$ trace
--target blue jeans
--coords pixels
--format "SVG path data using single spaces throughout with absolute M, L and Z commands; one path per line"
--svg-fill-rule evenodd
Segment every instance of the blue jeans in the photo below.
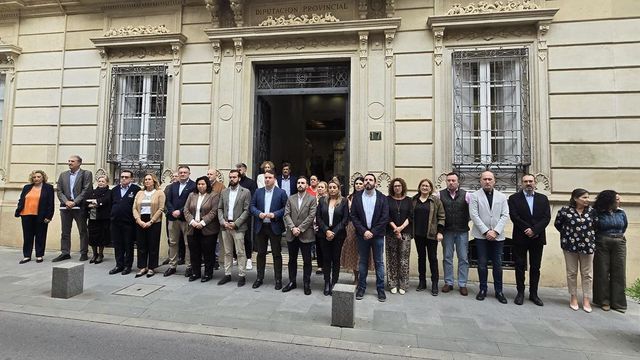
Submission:
M 476 239 L 475 240 L 478 258 L 478 273 L 480 284 L 480 290 L 487 291 L 488 264 L 487 266 L 489 256 L 492 262 L 492 272 L 494 284 L 494 289 L 496 293 L 501 293 L 503 288 L 502 273 L 502 257 L 504 241 L 489 241 L 485 239 Z
M 458 262 L 458 283 L 459 287 L 466 287 L 468 275 L 468 269 L 469 265 L 468 260 L 468 244 L 469 240 L 468 236 L 468 232 L 445 231 L 443 235 L 444 238 L 442 243 L 444 256 L 443 260 L 444 278 L 445 284 L 453 286 L 454 282 L 453 256 L 454 252 L 454 245 L 457 254 Z
M 358 287 L 362 289 L 366 289 L 366 283 L 368 272 L 368 266 L 369 254 L 372 248 L 376 275 L 376 287 L 379 291 L 384 289 L 384 262 L 383 257 L 384 241 L 384 237 L 375 237 L 369 240 L 366 240 L 358 236 L 357 240 L 357 244 L 359 256 L 359 272 Z

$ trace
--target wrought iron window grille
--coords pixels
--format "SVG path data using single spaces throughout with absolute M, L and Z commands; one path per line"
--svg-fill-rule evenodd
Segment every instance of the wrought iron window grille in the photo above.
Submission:
M 261 66 L 256 69 L 257 77 L 256 90 L 297 89 L 302 89 L 307 88 L 311 89 L 326 88 L 341 89 L 348 90 L 350 79 L 350 70 L 348 65 L 338 65 L 328 64 L 319 66 L 301 66 L 297 67 L 287 66 Z

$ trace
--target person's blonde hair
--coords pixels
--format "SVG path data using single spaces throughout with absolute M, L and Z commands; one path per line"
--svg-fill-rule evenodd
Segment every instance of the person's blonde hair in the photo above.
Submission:
M 147 177 L 145 176 L 149 176 L 152 178 L 154 185 L 154 189 L 159 189 L 160 184 L 158 179 L 155 173 L 148 173 L 141 179 L 143 179 L 142 183 L 144 191 L 146 188 L 144 185 L 144 179 Z
M 99 179 L 104 178 L 106 181 L 108 185 L 109 183 L 109 179 L 108 175 L 104 174 L 105 175 L 101 175 L 97 176 L 96 181 L 101 180 Z
M 34 175 L 38 173 L 42 175 L 43 179 L 43 183 L 47 183 L 48 181 L 48 177 L 46 173 L 42 170 L 36 169 L 38 170 L 33 170 L 29 175 L 29 180 L 30 184 L 34 184 L 34 180 L 33 179 Z
M 338 191 L 336 201 L 336 206 L 340 204 L 343 198 L 341 191 L 341 185 L 338 179 L 334 177 L 333 179 L 328 182 L 327 187 L 327 202 L 329 201 L 331 197 L 329 193 L 328 192 L 328 185 L 330 184 L 334 184 L 338 187 Z
M 264 170 L 265 166 L 268 165 L 270 166 L 272 171 L 275 171 L 275 166 L 273 162 L 267 160 L 267 161 L 262 162 L 262 164 L 260 166 L 261 169 Z
M 427 178 L 423 178 L 425 179 L 420 180 L 418 187 L 418 194 L 420 194 L 420 188 L 423 183 L 426 182 L 430 185 L 431 189 L 429 195 L 432 195 L 435 191 L 433 183 L 430 179 Z
M 320 185 L 324 185 L 325 191 L 325 195 L 328 195 L 328 186 L 327 182 L 323 181 L 322 181 L 318 182 L 318 183 L 316 187 L 316 191 L 317 193 L 317 189 Z

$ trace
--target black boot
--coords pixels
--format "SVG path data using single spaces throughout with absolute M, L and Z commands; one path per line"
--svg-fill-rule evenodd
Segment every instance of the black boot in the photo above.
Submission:
M 431 292 L 432 296 L 438 296 L 439 289 L 438 288 L 438 282 L 436 281 L 432 281 L 432 287 Z
M 426 280 L 424 279 L 420 279 L 419 281 L 419 285 L 417 286 L 416 291 L 424 291 L 426 288 Z
M 331 295 L 332 291 L 332 289 L 331 282 L 325 280 L 324 289 L 323 293 L 326 297 L 327 296 Z
M 93 255 L 91 259 L 90 258 L 90 263 L 95 263 L 97 258 L 98 258 L 98 254 L 97 247 L 93 246 L 92 247 L 92 251 Z

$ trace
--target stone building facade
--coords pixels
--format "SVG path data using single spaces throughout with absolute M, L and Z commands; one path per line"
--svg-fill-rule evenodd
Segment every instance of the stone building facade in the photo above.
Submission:
M 500 190 L 515 192 L 518 177 L 527 171 L 537 176 L 540 190 L 550 195 L 554 210 L 566 203 L 573 187 L 585 187 L 594 193 L 611 187 L 621 193 L 630 219 L 628 259 L 630 282 L 640 275 L 640 257 L 637 244 L 640 191 L 634 178 L 640 175 L 640 29 L 640 2 L 633 0 L 519 0 L 476 2 L 465 0 L 66 0 L 0 0 L 0 245 L 20 246 L 20 225 L 13 217 L 17 196 L 31 169 L 44 169 L 54 182 L 70 154 L 82 155 L 85 168 L 112 176 L 121 168 L 131 168 L 139 172 L 156 171 L 165 181 L 179 164 L 189 164 L 195 176 L 214 166 L 224 174 L 238 162 L 246 162 L 255 175 L 262 160 L 291 161 L 295 174 L 321 173 L 325 179 L 335 174 L 347 181 L 358 174 L 375 173 L 384 189 L 391 177 L 403 177 L 414 191 L 420 179 L 427 177 L 444 187 L 442 175 L 454 168 L 462 173 L 466 188 L 476 187 L 479 172 L 488 167 L 498 172 Z M 545 253 L 542 281 L 548 285 L 564 285 L 563 259 L 557 242 L 551 241 Z M 48 248 L 58 249 L 58 220 L 49 229 Z

